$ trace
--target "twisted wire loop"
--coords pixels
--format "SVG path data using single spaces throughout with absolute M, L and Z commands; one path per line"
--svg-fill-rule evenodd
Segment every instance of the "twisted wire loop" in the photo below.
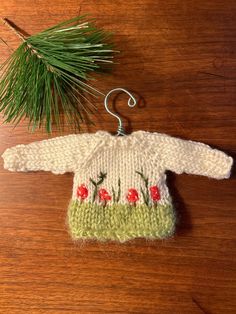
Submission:
M 114 92 L 118 91 L 122 91 L 127 94 L 128 94 L 129 98 L 128 102 L 128 106 L 132 108 L 133 107 L 137 104 L 137 102 L 135 98 L 130 92 L 123 88 L 117 88 L 110 90 L 106 95 L 104 101 L 104 105 L 107 112 L 119 120 L 118 121 L 117 135 L 122 136 L 126 134 L 124 129 L 122 120 L 118 114 L 117 113 L 113 113 L 108 107 L 108 100 L 110 95 Z

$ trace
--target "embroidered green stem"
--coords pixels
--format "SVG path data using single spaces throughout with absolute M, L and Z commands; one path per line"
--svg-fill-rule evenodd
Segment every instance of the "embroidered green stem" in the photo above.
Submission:
M 116 194 L 114 187 L 112 187 L 112 193 L 114 202 L 119 202 L 121 194 L 121 181 L 119 177 L 118 182 L 118 188 L 117 197 Z
M 119 177 L 118 182 L 118 193 L 116 201 L 118 202 L 120 200 L 121 192 L 121 181 Z
M 140 188 L 144 201 L 147 206 L 149 205 L 149 196 L 148 183 L 149 185 L 148 181 L 148 178 L 144 176 L 146 175 L 143 174 L 143 168 L 141 168 L 141 171 L 136 171 L 136 173 L 140 175 L 144 182 L 145 188 L 146 191 L 144 191 L 142 187 Z
M 102 207 L 105 208 L 107 204 L 107 201 L 105 199 L 102 203 Z
M 112 197 L 115 202 L 116 199 L 116 194 L 113 186 L 112 189 Z
M 101 185 L 106 177 L 107 175 L 107 173 L 100 172 L 99 176 L 98 174 L 98 178 L 99 180 L 97 182 L 92 179 L 91 177 L 90 180 L 91 182 L 94 186 L 93 196 L 92 199 L 93 203 L 94 203 L 98 192 L 98 188 L 100 184 Z
M 146 198 L 146 195 L 142 187 L 140 187 L 141 193 L 143 197 L 144 201 L 145 204 L 148 205 L 148 202 Z

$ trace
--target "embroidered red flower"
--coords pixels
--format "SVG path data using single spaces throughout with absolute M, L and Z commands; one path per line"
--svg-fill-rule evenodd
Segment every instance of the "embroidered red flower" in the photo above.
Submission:
M 77 190 L 77 197 L 81 199 L 82 200 L 86 199 L 88 196 L 88 191 L 87 187 L 83 184 L 79 186 Z
M 128 193 L 126 197 L 128 201 L 128 202 L 136 204 L 135 203 L 139 200 L 139 196 L 137 190 L 133 188 L 130 188 L 128 191 Z
M 157 186 L 152 186 L 148 189 L 150 190 L 151 197 L 153 201 L 159 201 L 160 199 L 160 192 Z
M 106 189 L 102 188 L 99 190 L 99 197 L 100 201 L 106 201 L 104 202 L 111 200 L 111 196 L 109 194 Z

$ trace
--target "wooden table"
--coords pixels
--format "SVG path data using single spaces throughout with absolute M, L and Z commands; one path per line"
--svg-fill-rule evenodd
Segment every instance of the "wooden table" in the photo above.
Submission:
M 72 188 L 72 174 L 54 175 L 50 173 L 12 173 L 3 169 L 1 159 L 0 178 L 0 313 L 8 314 L 23 313 L 44 314 L 79 313 L 168 313 L 172 314 L 219 313 L 236 313 L 235 272 L 235 232 L 236 204 L 235 175 L 229 180 L 216 180 L 190 175 L 169 175 L 169 185 L 180 220 L 176 236 L 170 240 L 158 241 L 135 240 L 124 244 L 114 243 L 81 242 L 73 243 L 68 235 L 65 223 L 66 211 Z M 142 129 L 167 133 L 171 135 L 203 142 L 220 149 L 234 156 L 236 151 L 236 26 L 235 22 L 236 10 L 236 0 L 197 0 L 193 1 L 169 0 L 89 1 L 1 0 L 0 16 L 7 17 L 28 33 L 32 34 L 80 13 L 89 13 L 96 18 L 98 25 L 114 32 L 117 47 L 121 52 L 112 75 L 99 77 L 96 86 L 105 93 L 115 87 L 125 87 L 141 96 L 139 108 L 127 109 L 127 97 L 120 96 L 117 105 L 121 114 L 127 116 L 128 131 Z M 9 146 L 47 138 L 43 130 L 30 135 L 27 131 L 27 123 L 22 123 L 15 130 L 9 125 L 0 125 L 0 154 Z M 96 127 L 83 126 L 82 132 L 92 132 L 102 129 L 112 132 L 116 131 L 116 121 L 104 111 L 102 98 L 96 101 L 100 113 L 94 119 Z M 6 26 L 0 25 L 0 36 L 13 49 L 18 46 L 19 40 Z M 1 62 L 9 55 L 10 51 L 1 41 L 0 46 Z

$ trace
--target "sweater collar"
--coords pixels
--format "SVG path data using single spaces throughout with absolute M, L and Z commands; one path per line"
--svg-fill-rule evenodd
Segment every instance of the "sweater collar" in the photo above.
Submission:
M 114 135 L 107 131 L 100 130 L 96 132 L 95 135 L 99 137 L 110 139 L 110 141 L 121 141 L 123 142 L 131 139 L 132 138 L 136 139 L 137 138 L 141 135 L 141 136 L 145 134 L 149 133 L 149 132 L 141 130 L 138 130 L 131 133 L 127 134 L 123 136 L 119 136 L 115 134 Z

